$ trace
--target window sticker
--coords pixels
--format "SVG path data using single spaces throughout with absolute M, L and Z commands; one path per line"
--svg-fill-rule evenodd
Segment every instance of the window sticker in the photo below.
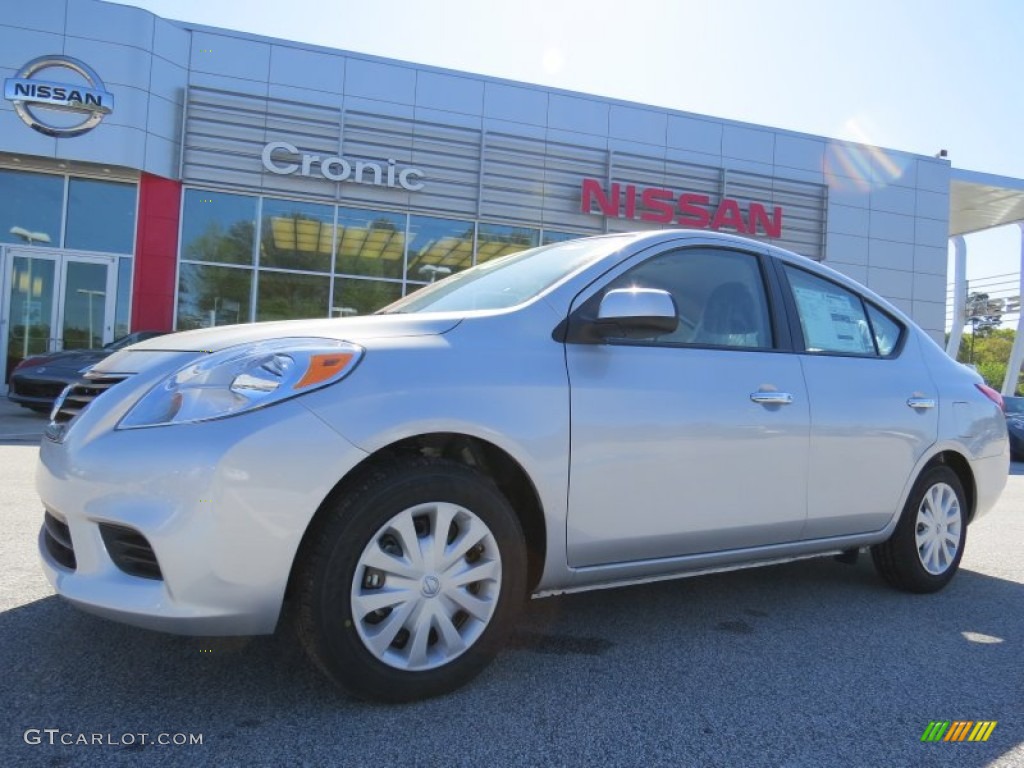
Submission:
M 826 351 L 859 354 L 874 354 L 869 329 L 859 306 L 850 296 L 837 293 L 825 293 L 795 285 L 793 291 L 798 303 L 806 346 L 809 351 Z

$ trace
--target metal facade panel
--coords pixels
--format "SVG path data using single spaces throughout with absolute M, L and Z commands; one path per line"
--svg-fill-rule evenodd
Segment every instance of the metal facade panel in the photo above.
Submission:
M 827 198 L 824 185 L 646 155 L 640 152 L 610 150 L 501 131 L 490 131 L 403 116 L 342 109 L 194 86 L 189 90 L 183 176 L 186 183 L 220 186 L 266 193 L 445 216 L 465 217 L 587 233 L 661 227 L 667 223 L 645 220 L 641 197 L 645 189 L 669 190 L 673 200 L 682 193 L 707 197 L 710 217 L 726 196 L 738 202 L 747 226 L 753 230 L 751 205 L 760 205 L 771 222 L 777 221 L 776 206 L 782 208 L 782 237 L 766 238 L 763 226 L 749 233 L 820 260 L 824 255 Z M 342 156 L 354 169 L 357 163 L 372 163 L 385 173 L 389 159 L 395 168 L 412 166 L 422 174 L 423 188 L 415 192 L 378 182 L 372 170 L 363 177 L 376 183 L 337 182 L 322 177 L 316 163 L 331 156 Z M 623 195 L 635 195 L 635 215 L 628 219 L 624 201 L 616 218 L 581 211 L 581 187 L 584 178 L 617 185 Z M 304 173 L 265 173 L 260 155 L 267 142 L 287 142 L 314 159 Z

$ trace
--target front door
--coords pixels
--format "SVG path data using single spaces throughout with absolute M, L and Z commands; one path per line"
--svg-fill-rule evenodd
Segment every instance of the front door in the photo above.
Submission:
M 5 382 L 16 365 L 26 357 L 69 349 L 97 348 L 113 340 L 114 309 L 117 280 L 117 258 L 112 256 L 78 254 L 37 249 L 9 248 L 6 253 L 2 275 L 3 301 L 0 305 L 0 347 L 3 353 Z
M 678 330 L 649 340 L 608 339 L 606 343 L 568 343 L 566 353 L 571 392 L 571 461 L 567 540 L 569 566 L 582 567 L 746 548 L 797 540 L 805 524 L 809 425 L 808 399 L 798 356 L 781 351 L 773 326 L 759 258 L 753 253 L 709 248 L 679 248 L 650 258 L 616 278 L 594 298 L 611 289 L 636 287 L 666 290 L 674 297 L 680 320 Z

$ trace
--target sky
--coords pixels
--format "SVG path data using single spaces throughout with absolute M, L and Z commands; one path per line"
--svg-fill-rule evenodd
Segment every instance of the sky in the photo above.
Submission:
M 1019 0 L 704 0 L 521 0 L 514 2 L 475 0 L 119 0 L 163 17 L 604 96 L 929 155 L 945 148 L 954 167 L 1024 179 L 1024 100 L 1019 76 L 1024 70 L 1024 3 Z M 968 279 L 984 286 L 986 278 L 1020 272 L 1021 236 L 1016 225 L 968 237 Z

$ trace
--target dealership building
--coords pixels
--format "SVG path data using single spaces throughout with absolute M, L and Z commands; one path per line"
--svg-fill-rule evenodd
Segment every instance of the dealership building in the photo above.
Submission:
M 954 237 L 961 266 L 963 234 L 1024 219 L 1024 181 L 953 169 L 945 157 L 933 157 L 163 19 L 138 9 L 90 0 L 38 0 L 9 4 L 0 20 L 0 291 L 0 349 L 8 371 L 20 358 L 48 350 L 100 345 L 134 330 L 164 330 L 301 317 L 339 317 L 370 312 L 442 276 L 524 247 L 605 232 L 691 226 L 742 234 L 798 251 L 853 277 L 902 308 L 939 341 L 945 331 L 948 242 Z

